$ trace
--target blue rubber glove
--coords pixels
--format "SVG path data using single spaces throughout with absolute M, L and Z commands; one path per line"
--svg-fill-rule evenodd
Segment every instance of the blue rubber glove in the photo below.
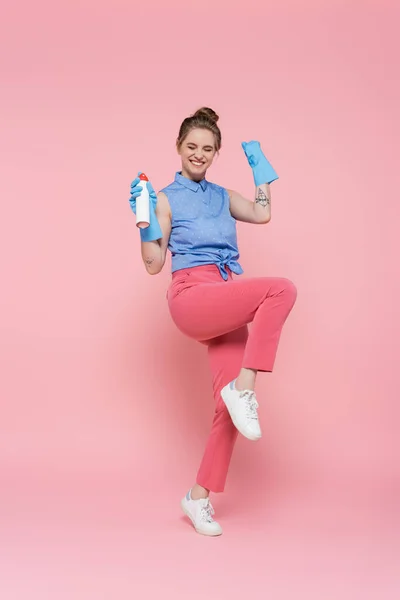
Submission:
M 248 142 L 242 142 L 242 147 L 245 153 L 249 163 L 253 171 L 253 174 L 255 185 L 258 186 L 264 183 L 270 183 L 278 179 L 278 175 L 261 150 L 260 143 L 257 141 L 252 141 Z
M 162 238 L 162 232 L 155 213 L 155 209 L 157 204 L 157 196 L 150 182 L 147 182 L 147 186 L 150 199 L 150 208 L 149 212 L 150 216 L 150 223 L 148 227 L 144 228 L 140 228 L 140 232 L 141 240 L 146 242 L 155 241 Z M 141 194 L 143 182 L 137 177 L 131 182 L 131 195 L 129 201 L 132 210 L 136 215 L 136 200 Z M 138 176 L 142 173 L 139 171 Z

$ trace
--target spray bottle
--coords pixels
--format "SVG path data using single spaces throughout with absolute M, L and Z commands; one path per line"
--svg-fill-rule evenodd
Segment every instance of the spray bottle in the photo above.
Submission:
M 148 190 L 147 185 L 148 180 L 147 176 L 143 172 L 139 176 L 142 187 L 142 191 L 140 195 L 136 200 L 136 226 L 143 229 L 149 227 L 150 223 L 150 199 Z

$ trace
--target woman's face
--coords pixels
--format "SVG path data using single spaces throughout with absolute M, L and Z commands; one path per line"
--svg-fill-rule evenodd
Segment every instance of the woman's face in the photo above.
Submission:
M 178 149 L 178 153 L 181 157 L 182 165 L 182 175 L 195 181 L 199 181 L 203 179 L 207 170 L 212 164 L 216 151 L 214 134 L 207 129 L 196 128 L 191 130 Z

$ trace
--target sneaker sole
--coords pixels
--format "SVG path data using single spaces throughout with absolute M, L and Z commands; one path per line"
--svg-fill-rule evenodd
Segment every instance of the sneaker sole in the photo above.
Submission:
M 213 537 L 216 537 L 222 535 L 222 531 L 216 533 L 212 532 L 208 532 L 204 530 L 197 528 L 191 515 L 187 510 L 184 501 L 184 499 L 182 499 L 181 504 L 181 508 L 183 512 L 190 520 L 196 532 L 202 535 Z
M 225 397 L 225 389 L 224 387 L 221 391 L 221 396 L 228 411 L 232 421 L 236 428 L 243 436 L 251 441 L 258 441 L 263 436 L 256 436 L 252 435 L 247 432 L 242 430 L 238 425 L 238 423 L 235 416 L 232 412 Z

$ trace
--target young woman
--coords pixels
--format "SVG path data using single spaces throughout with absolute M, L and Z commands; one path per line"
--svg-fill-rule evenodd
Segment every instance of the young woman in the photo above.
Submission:
M 176 173 L 174 181 L 157 194 L 148 182 L 151 213 L 149 227 L 140 230 L 142 256 L 147 272 L 152 275 L 160 272 L 164 265 L 168 248 L 172 256 L 172 279 L 167 296 L 172 319 L 183 333 L 207 346 L 216 408 L 211 431 L 195 483 L 181 502 L 181 507 L 199 533 L 214 536 L 222 534 L 221 526 L 213 519 L 214 511 L 209 499 L 209 492 L 223 492 L 230 461 L 238 432 L 251 440 L 258 440 L 261 436 L 257 410 L 259 406 L 254 392 L 257 372 L 272 372 L 282 327 L 295 302 L 296 288 L 292 282 L 283 278 L 233 278 L 243 273 L 239 260 L 236 231 L 236 221 L 258 224 L 267 224 L 271 217 L 271 202 L 270 185 L 278 176 L 262 152 L 258 142 L 242 143 L 243 148 L 253 172 L 256 187 L 254 201 L 247 200 L 235 191 L 223 188 L 206 179 L 206 174 L 221 146 L 221 133 L 217 123 L 218 117 L 212 109 L 202 108 L 182 122 L 176 144 L 181 160 L 181 171 Z M 136 178 L 131 185 L 130 207 L 136 212 L 136 199 L 140 194 L 143 182 Z M 251 332 L 246 327 L 252 322 Z

